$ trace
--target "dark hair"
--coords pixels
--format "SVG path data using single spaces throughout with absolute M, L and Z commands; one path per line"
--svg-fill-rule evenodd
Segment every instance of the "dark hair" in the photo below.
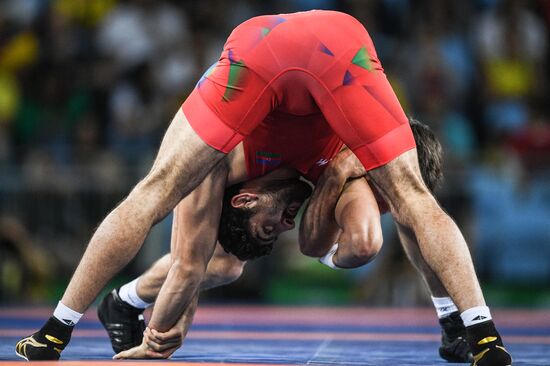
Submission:
M 426 125 L 411 117 L 409 117 L 409 122 L 416 142 L 419 165 L 422 177 L 426 185 L 432 192 L 439 186 L 443 179 L 442 164 L 442 148 L 440 143 L 431 129 Z
M 218 232 L 218 239 L 225 251 L 236 256 L 241 260 L 249 260 L 270 254 L 273 248 L 273 243 L 266 244 L 256 239 L 250 234 L 249 227 L 250 218 L 260 210 L 265 208 L 254 207 L 250 209 L 233 207 L 231 201 L 234 196 L 240 193 L 243 183 L 232 186 L 226 189 L 224 193 L 222 210 Z M 296 201 L 302 202 L 310 196 L 312 192 L 311 186 L 307 183 L 298 179 L 292 178 L 290 179 L 279 179 L 265 182 L 259 190 L 259 193 L 268 196 L 271 203 L 271 207 L 280 207 L 286 203 Z
M 232 186 L 226 189 L 224 194 L 223 203 L 218 232 L 218 240 L 223 248 L 226 252 L 234 255 L 241 260 L 244 261 L 253 259 L 270 254 L 274 245 L 261 243 L 253 238 L 247 229 L 250 217 L 257 211 L 253 209 L 234 208 L 231 203 L 231 199 L 236 195 L 239 194 L 243 184 L 241 183 Z

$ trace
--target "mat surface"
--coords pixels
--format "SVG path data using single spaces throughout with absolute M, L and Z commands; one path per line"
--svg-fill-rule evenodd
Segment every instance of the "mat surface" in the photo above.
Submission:
M 203 366 L 224 364 L 268 365 L 272 364 L 289 365 L 382 365 L 386 366 L 427 365 L 450 365 L 438 358 L 439 330 L 433 309 L 395 309 L 275 307 L 221 306 L 199 308 L 195 322 L 183 347 L 175 353 L 170 364 L 183 365 L 199 363 Z M 494 311 L 494 316 L 508 348 L 514 356 L 514 365 L 550 366 L 550 311 Z M 76 327 L 70 346 L 62 353 L 63 365 L 99 364 L 107 366 L 116 362 L 111 361 L 113 352 L 106 334 L 95 316 L 95 310 L 90 310 Z M 51 309 L 37 308 L 2 308 L 0 312 L 0 364 L 9 365 L 19 361 L 14 352 L 14 345 L 18 339 L 35 331 L 51 313 Z M 124 362 L 124 366 L 140 365 L 144 362 Z M 151 360 L 148 364 L 167 363 Z

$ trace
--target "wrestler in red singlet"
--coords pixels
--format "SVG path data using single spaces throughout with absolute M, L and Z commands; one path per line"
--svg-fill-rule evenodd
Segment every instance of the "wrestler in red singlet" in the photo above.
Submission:
M 245 138 L 243 142 L 248 178 L 252 179 L 265 174 L 281 166 L 290 166 L 297 170 L 307 179 L 315 183 L 327 164 L 342 148 L 343 143 L 333 132 L 320 113 L 299 117 L 278 112 L 273 112 L 265 118 L 251 134 Z
M 214 148 L 227 153 L 246 137 L 248 141 L 264 139 L 261 143 L 292 150 L 292 165 L 303 173 L 312 159 L 320 154 L 334 154 L 337 142 L 334 133 L 356 154 L 367 170 L 383 165 L 416 146 L 406 117 L 384 73 L 368 33 L 358 21 L 349 15 L 333 11 L 315 11 L 255 17 L 239 25 L 228 38 L 219 61 L 207 71 L 183 105 L 183 110 L 191 125 L 203 140 Z M 256 158 L 276 162 L 279 152 L 265 151 Z

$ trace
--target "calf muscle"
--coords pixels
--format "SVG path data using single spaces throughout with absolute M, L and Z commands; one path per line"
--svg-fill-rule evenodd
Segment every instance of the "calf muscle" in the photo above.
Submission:
M 482 294 L 475 272 L 468 247 L 460 231 L 452 219 L 442 210 L 421 179 L 417 161 L 416 149 L 405 153 L 390 163 L 369 172 L 370 177 L 387 202 L 396 221 L 413 232 L 417 240 L 421 255 L 427 264 L 439 278 L 461 311 L 477 306 L 486 305 Z

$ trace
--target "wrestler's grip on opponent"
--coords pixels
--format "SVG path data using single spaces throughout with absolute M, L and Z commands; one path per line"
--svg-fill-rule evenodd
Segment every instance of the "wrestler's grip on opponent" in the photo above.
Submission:
M 366 172 L 363 166 L 350 150 L 344 149 L 333 158 L 321 176 L 301 220 L 299 240 L 301 252 L 305 255 L 313 257 L 323 257 L 338 242 L 337 249 L 331 260 L 331 264 L 338 268 L 355 268 L 363 265 L 373 259 L 382 246 L 382 236 L 379 205 L 374 194 L 365 178 Z
M 143 341 L 140 345 L 117 354 L 112 359 L 128 359 L 169 358 L 182 344 L 192 323 L 196 308 L 198 304 L 198 296 L 195 296 L 181 318 L 172 328 L 165 332 L 161 332 L 147 327 Z M 246 262 L 226 252 L 218 243 L 213 256 L 208 264 L 206 273 L 200 286 L 200 290 L 205 290 L 221 286 L 236 281 L 241 275 Z M 153 265 L 141 278 L 147 280 L 139 283 L 143 286 L 141 290 L 149 294 L 153 302 L 156 298 L 162 284 L 165 280 L 170 267 L 170 254 L 167 254 Z M 178 226 L 185 233 L 190 232 L 186 227 L 190 223 L 184 219 L 190 214 L 184 210 L 188 207 L 184 204 L 177 205 L 175 219 L 180 221 Z M 190 234 L 184 237 L 174 232 L 172 236 L 173 240 L 186 240 Z
M 123 351 L 113 356 L 113 359 L 146 359 L 151 358 L 166 359 L 170 358 L 175 351 L 181 347 L 191 324 L 198 304 L 198 295 L 196 295 L 191 302 L 177 323 L 166 332 L 160 332 L 154 329 L 147 327 L 144 333 L 143 340 L 140 345 L 125 351 Z
M 198 301 L 197 295 L 176 325 L 164 333 L 148 328 L 144 336 L 144 343 L 116 355 L 116 359 L 157 358 L 169 358 L 182 344 L 192 323 L 194 314 Z M 218 243 L 213 256 L 209 262 L 205 276 L 200 286 L 200 290 L 205 290 L 224 285 L 236 281 L 241 275 L 246 262 L 241 260 L 224 250 Z M 161 287 L 165 280 L 171 264 L 170 253 L 155 262 L 150 269 L 140 277 L 140 291 L 146 294 L 147 298 L 152 302 L 156 299 Z M 179 211 L 176 217 L 182 219 L 180 228 L 185 233 L 190 231 L 185 227 L 189 224 L 183 219 L 191 213 L 185 213 L 185 205 L 179 205 L 175 211 Z M 184 236 L 173 233 L 172 240 L 185 240 L 189 235 Z

